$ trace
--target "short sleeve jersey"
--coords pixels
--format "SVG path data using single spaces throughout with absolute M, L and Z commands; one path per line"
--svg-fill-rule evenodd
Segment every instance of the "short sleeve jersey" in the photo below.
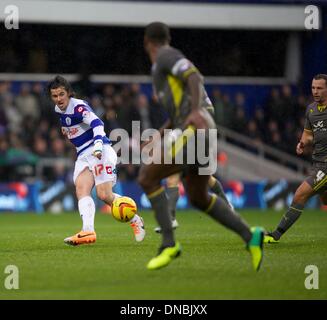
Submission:
M 160 102 L 166 110 L 174 128 L 179 127 L 181 128 L 186 118 L 191 111 L 191 99 L 189 90 L 186 85 L 188 76 L 195 72 L 200 73 L 191 61 L 186 58 L 179 50 L 169 46 L 162 46 L 159 50 L 156 62 L 152 66 L 152 73 L 154 90 Z M 201 106 L 209 109 L 213 108 L 209 98 L 202 83 L 201 87 L 202 93 L 202 97 Z M 203 78 L 201 75 L 201 77 L 203 83 Z
M 327 162 L 327 106 L 320 105 L 316 102 L 309 105 L 306 110 L 305 119 L 304 130 L 307 131 L 312 132 L 313 136 L 313 147 L 312 160 L 315 162 Z

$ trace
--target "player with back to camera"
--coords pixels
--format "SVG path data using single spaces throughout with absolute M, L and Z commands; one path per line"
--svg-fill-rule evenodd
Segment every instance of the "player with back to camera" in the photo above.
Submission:
M 300 216 L 308 200 L 315 195 L 319 194 L 322 201 L 326 206 L 327 202 L 327 74 L 317 74 L 312 81 L 312 93 L 314 102 L 309 105 L 306 110 L 304 128 L 301 138 L 296 148 L 296 153 L 301 156 L 307 147 L 312 146 L 312 166 L 311 171 L 307 178 L 303 181 L 296 191 L 291 204 L 288 210 L 282 218 L 275 230 L 266 234 L 264 241 L 266 243 L 278 243 L 281 237 L 297 220 Z
M 263 255 L 263 229 L 257 226 L 251 230 L 238 214 L 233 211 L 220 196 L 208 193 L 208 185 L 209 175 L 199 175 L 198 165 L 191 165 L 165 164 L 163 160 L 164 155 L 161 151 L 162 158 L 160 164 L 143 164 L 140 170 L 138 180 L 150 200 L 156 218 L 162 231 L 162 242 L 157 255 L 147 265 L 148 270 L 155 270 L 166 266 L 181 254 L 181 245 L 175 239 L 168 207 L 168 200 L 164 189 L 161 185 L 161 180 L 171 175 L 184 171 L 184 185 L 191 203 L 197 208 L 205 212 L 215 220 L 240 235 L 246 244 L 246 248 L 250 251 L 254 269 L 259 270 Z M 169 116 L 167 127 L 186 129 L 197 135 L 196 129 L 205 129 L 207 134 L 210 128 L 215 128 L 214 122 L 206 108 L 207 104 L 207 95 L 204 88 L 202 76 L 194 65 L 178 50 L 170 46 L 170 35 L 169 28 L 162 22 L 153 22 L 146 27 L 144 38 L 144 47 L 152 63 L 153 85 L 160 102 L 166 110 Z M 174 148 L 170 150 L 174 157 L 181 151 L 185 152 L 185 146 L 182 141 L 182 149 Z M 162 148 L 161 144 L 157 144 L 157 148 Z M 155 148 L 152 154 L 156 154 Z M 176 141 L 175 146 L 180 142 Z
M 175 229 L 179 227 L 179 224 L 177 220 L 176 215 L 177 204 L 179 197 L 179 185 L 181 181 L 181 174 L 177 173 L 170 176 L 166 178 L 166 192 L 168 200 L 168 205 L 169 213 L 171 217 L 172 221 L 172 228 Z M 233 211 L 234 208 L 227 198 L 222 185 L 218 179 L 215 176 L 211 175 L 208 181 L 208 184 L 210 191 L 221 197 L 230 207 Z M 207 99 L 207 103 L 206 108 L 211 115 L 214 116 L 214 108 L 208 96 Z M 153 230 L 157 233 L 161 233 L 161 228 L 162 227 L 158 226 Z M 160 131 L 165 130 L 161 128 Z M 144 142 L 143 146 L 146 144 Z
M 97 197 L 110 206 L 115 198 L 121 196 L 114 193 L 112 189 L 115 184 L 117 176 L 116 171 L 117 154 L 111 146 L 111 142 L 106 136 L 104 130 L 103 123 L 94 113 L 90 106 L 85 101 L 74 98 L 74 93 L 71 86 L 67 80 L 60 76 L 56 76 L 53 80 L 48 83 L 47 90 L 49 96 L 55 105 L 55 112 L 59 114 L 62 132 L 72 143 L 76 147 L 77 155 L 73 178 L 76 189 L 76 194 L 78 201 L 78 209 L 83 222 L 82 230 L 73 236 L 64 239 L 65 244 L 76 245 L 94 243 L 96 240 L 96 234 L 94 228 L 95 209 L 95 204 L 91 196 L 91 192 L 95 184 Z M 130 224 L 133 229 L 136 241 L 143 241 L 145 234 L 143 219 L 136 214 L 130 222 Z

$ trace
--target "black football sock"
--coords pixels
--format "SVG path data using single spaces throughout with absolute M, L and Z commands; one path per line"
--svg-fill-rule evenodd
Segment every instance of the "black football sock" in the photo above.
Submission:
M 300 204 L 292 203 L 288 210 L 282 218 L 280 222 L 275 231 L 274 230 L 271 234 L 275 240 L 279 240 L 284 233 L 293 225 L 300 216 L 303 210 L 304 206 Z
M 171 222 L 172 220 L 168 207 L 168 200 L 167 196 L 163 187 L 157 191 L 149 195 L 148 196 L 155 214 L 155 217 L 158 223 L 161 228 L 162 233 L 162 246 L 167 247 L 174 246 L 175 244 L 173 231 Z
M 177 187 L 168 187 L 166 190 L 166 191 L 168 198 L 168 205 L 170 213 L 172 217 L 172 221 L 176 219 L 176 207 L 179 196 L 179 188 Z
M 226 202 L 220 197 L 215 195 L 211 195 L 211 202 L 206 212 L 210 216 L 217 221 L 226 227 L 232 230 L 241 236 L 243 240 L 247 243 L 251 240 L 252 234 L 249 227 L 243 219 L 236 212 L 232 210 Z
M 215 184 L 211 187 L 210 188 L 211 191 L 215 193 L 215 194 L 219 196 L 228 204 L 229 204 L 228 199 L 226 197 L 225 193 L 221 184 L 216 178 L 215 180 Z

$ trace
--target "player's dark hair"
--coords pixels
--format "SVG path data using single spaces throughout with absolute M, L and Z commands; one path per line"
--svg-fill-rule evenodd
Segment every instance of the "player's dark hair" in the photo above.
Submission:
M 325 84 L 327 85 L 327 74 L 319 74 L 315 75 L 313 79 L 316 80 L 321 80 L 321 79 L 325 80 Z
M 170 43 L 171 38 L 170 33 L 169 27 L 165 24 L 161 22 L 153 22 L 149 24 L 148 24 L 145 29 L 145 36 L 151 41 L 158 44 L 163 44 Z
M 62 87 L 68 92 L 69 97 L 74 97 L 75 94 L 70 84 L 64 77 L 57 75 L 56 77 L 47 84 L 47 92 L 50 98 L 51 94 L 51 89 L 56 89 Z

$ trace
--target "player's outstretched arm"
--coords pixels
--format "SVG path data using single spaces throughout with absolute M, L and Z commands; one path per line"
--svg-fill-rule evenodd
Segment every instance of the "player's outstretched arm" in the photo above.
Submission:
M 313 134 L 311 130 L 309 130 L 305 129 L 302 134 L 302 136 L 300 142 L 297 144 L 296 151 L 297 154 L 300 155 L 304 154 L 305 148 L 309 146 L 313 143 Z

